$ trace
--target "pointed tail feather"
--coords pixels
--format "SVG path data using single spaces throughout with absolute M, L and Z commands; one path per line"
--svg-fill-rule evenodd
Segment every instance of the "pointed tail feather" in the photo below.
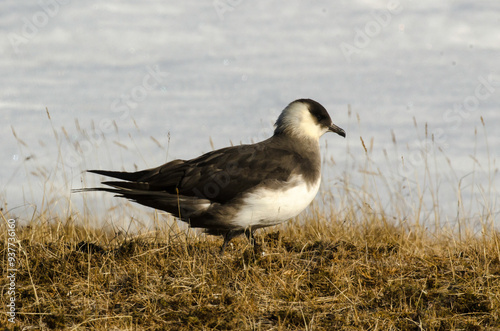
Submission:
M 96 170 L 87 170 L 87 172 L 89 172 L 105 176 L 124 180 L 129 181 L 136 181 L 146 174 L 148 170 L 139 171 L 135 172 L 124 172 L 118 171 Z
M 145 183 L 130 182 L 120 181 L 109 181 L 101 183 L 104 184 L 112 187 L 113 188 L 103 187 L 86 188 L 76 189 L 72 190 L 72 193 L 76 193 L 96 191 L 102 191 L 114 193 L 122 195 L 126 193 L 131 194 L 131 193 L 139 195 L 144 194 L 152 194 L 149 190 L 149 184 Z
M 148 183 L 138 182 L 134 182 L 114 181 L 107 181 L 101 183 L 118 189 L 124 190 L 135 191 L 142 191 L 149 192 L 150 190 L 150 186 Z
M 205 211 L 211 206 L 211 202 L 206 199 L 201 199 L 197 197 L 191 197 L 173 194 L 162 191 L 150 191 L 143 189 L 142 185 L 146 186 L 149 185 L 144 183 L 124 182 L 106 182 L 102 183 L 113 187 L 100 187 L 76 189 L 72 190 L 73 193 L 100 191 L 114 193 L 116 197 L 122 197 L 153 208 L 163 210 L 187 222 L 191 215 Z
M 87 188 L 73 189 L 72 188 L 71 193 L 80 193 L 89 192 L 100 191 L 109 192 L 117 194 L 121 194 L 120 193 L 121 190 L 111 188 L 99 187 L 95 187 L 93 188 Z

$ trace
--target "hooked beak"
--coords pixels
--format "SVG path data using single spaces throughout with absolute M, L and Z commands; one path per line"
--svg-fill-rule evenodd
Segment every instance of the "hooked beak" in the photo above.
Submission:
M 346 136 L 346 135 L 345 131 L 341 128 L 332 123 L 328 128 L 328 131 L 336 133 L 341 136 L 345 138 Z

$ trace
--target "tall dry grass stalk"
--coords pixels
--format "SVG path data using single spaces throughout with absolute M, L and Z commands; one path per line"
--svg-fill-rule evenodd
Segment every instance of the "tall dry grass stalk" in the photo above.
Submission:
M 236 238 L 223 257 L 217 255 L 222 239 L 200 234 L 181 225 L 163 213 L 140 208 L 123 201 L 97 211 L 87 196 L 72 197 L 68 194 L 74 172 L 64 164 L 64 146 L 71 145 L 84 156 L 85 150 L 69 136 L 64 128 L 59 131 L 52 126 L 57 147 L 57 169 L 24 168 L 32 186 L 43 182 L 43 196 L 38 205 L 31 207 L 29 217 L 18 215 L 21 209 L 1 208 L 2 295 L 0 299 L 0 324 L 9 328 L 135 330 L 177 329 L 306 330 L 455 330 L 500 329 L 500 235 L 493 226 L 499 210 L 494 199 L 497 170 L 491 158 L 485 167 L 478 162 L 474 165 L 489 177 L 488 185 L 464 187 L 454 172 L 451 162 L 447 164 L 457 192 L 457 214 L 455 219 L 444 219 L 440 189 L 443 182 L 439 176 L 437 159 L 442 152 L 425 129 L 422 167 L 414 170 L 411 176 L 399 176 L 392 154 L 399 154 L 401 149 L 393 135 L 394 152 L 383 150 L 385 164 L 376 157 L 374 140 L 361 137 L 359 141 L 364 155 L 361 162 L 346 165 L 342 175 L 325 184 L 325 189 L 308 210 L 286 224 L 260 231 L 254 248 L 243 238 Z M 16 218 L 16 315 L 14 324 L 8 321 L 8 254 L 9 222 Z M 99 148 L 109 150 L 119 148 L 126 150 L 128 146 L 102 137 Z M 16 136 L 24 157 L 30 155 L 28 144 Z M 83 137 L 89 137 L 97 132 L 87 132 L 76 122 L 76 130 Z M 154 138 L 153 142 L 166 154 L 169 148 Z M 69 187 L 65 190 L 54 184 L 58 177 Z M 483 207 L 480 211 L 468 209 L 472 203 Z M 84 186 L 88 185 L 86 176 L 78 174 Z M 82 157 L 81 167 L 86 168 L 89 161 Z M 388 176 L 386 169 L 395 169 L 394 176 Z M 349 147 L 346 154 L 354 155 L 353 147 Z M 469 178 L 478 175 L 474 167 Z M 81 206 L 74 206 L 77 199 L 82 201 Z

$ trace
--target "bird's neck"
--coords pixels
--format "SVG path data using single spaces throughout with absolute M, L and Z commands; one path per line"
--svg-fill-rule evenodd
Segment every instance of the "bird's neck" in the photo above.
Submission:
M 276 132 L 276 130 L 272 138 L 286 142 L 295 149 L 305 150 L 311 153 L 317 151 L 319 154 L 319 137 L 314 137 L 307 135 L 302 135 L 292 131 L 288 131 Z

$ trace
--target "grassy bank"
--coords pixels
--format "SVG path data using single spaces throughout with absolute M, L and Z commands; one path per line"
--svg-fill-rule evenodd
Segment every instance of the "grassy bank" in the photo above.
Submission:
M 400 147 L 394 134 L 392 150 L 378 149 L 373 140 L 353 139 L 343 155 L 343 166 L 330 159 L 325 166 L 335 170 L 335 178 L 326 178 L 323 187 L 327 187 L 308 210 L 291 222 L 257 232 L 258 245 L 253 249 L 244 238 L 234 239 L 222 257 L 218 254 L 222 239 L 203 235 L 179 227 L 172 219 L 146 209 L 131 209 L 130 204 L 118 199 L 100 200 L 101 211 L 88 195 L 69 196 L 76 175 L 79 179 L 77 187 L 92 186 L 81 171 L 89 167 L 84 161 L 90 156 L 97 158 L 103 150 L 116 152 L 117 141 L 91 140 L 92 134 L 76 126 L 84 142 L 94 142 L 93 148 L 83 148 L 69 136 L 63 127 L 61 133 L 52 125 L 58 150 L 53 167 L 37 168 L 28 163 L 36 152 L 16 135 L 29 188 L 43 188 L 38 201 L 29 207 L 7 207 L 6 199 L 0 210 L 0 234 L 1 270 L 0 325 L 9 329 L 112 330 L 220 330 L 500 330 L 500 234 L 495 227 L 498 210 L 496 180 L 499 171 L 493 154 L 483 166 L 473 153 L 470 166 L 460 163 L 468 172 L 456 171 L 426 126 L 418 146 Z M 65 164 L 65 145 L 82 160 L 81 170 Z M 14 323 L 9 322 L 9 304 L 12 297 L 16 298 Z M 442 190 L 447 188 L 457 200 L 443 198 Z M 158 143 L 162 155 L 168 155 L 168 147 Z M 75 202 L 83 202 L 83 207 L 74 207 Z M 476 129 L 475 140 L 478 146 L 479 136 Z M 451 208 L 442 201 L 455 203 Z M 10 265 L 9 256 L 16 260 Z
M 80 227 L 71 219 L 33 219 L 30 225 L 17 228 L 16 235 L 18 240 L 16 286 L 17 295 L 15 324 L 9 323 L 6 313 L 0 314 L 0 323 L 11 329 L 25 327 L 48 329 L 154 330 L 159 328 L 185 330 L 197 329 L 286 330 L 423 330 L 477 330 L 500 328 L 500 235 L 494 232 L 459 240 L 443 233 L 439 236 L 389 225 L 381 216 L 363 224 L 347 224 L 341 219 L 326 219 L 316 214 L 306 216 L 289 224 L 260 232 L 256 249 L 251 248 L 244 237 L 238 238 L 222 257 L 217 254 L 222 239 L 197 235 L 171 227 L 132 236 L 104 230 Z M 0 249 L 4 258 L 2 274 L 6 275 L 6 240 L 2 240 Z M 2 312 L 7 305 L 6 284 L 3 280 Z M 7 233 L 5 225 L 8 216 L 4 215 L 1 233 Z

